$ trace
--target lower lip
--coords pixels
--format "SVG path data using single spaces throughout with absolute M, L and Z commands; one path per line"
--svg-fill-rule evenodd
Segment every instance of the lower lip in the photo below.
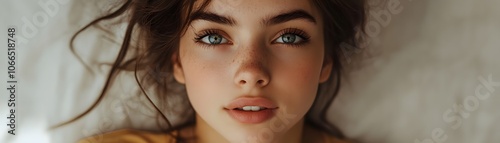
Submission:
M 275 115 L 274 112 L 275 109 L 266 109 L 264 110 L 256 111 L 252 111 L 234 110 L 227 110 L 228 114 L 234 119 L 242 123 L 252 124 L 256 124 L 261 123 L 271 118 Z

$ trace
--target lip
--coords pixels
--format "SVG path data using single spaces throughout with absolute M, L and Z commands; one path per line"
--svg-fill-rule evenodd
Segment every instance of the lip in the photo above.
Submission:
M 275 116 L 275 111 L 279 108 L 273 102 L 265 98 L 259 97 L 243 97 L 235 99 L 226 106 L 224 108 L 231 117 L 240 123 L 255 124 L 261 123 Z M 245 106 L 258 106 L 267 108 L 259 111 L 249 111 L 237 110 L 237 108 L 241 108 Z
M 273 109 L 278 107 L 271 101 L 265 98 L 259 97 L 242 97 L 236 99 L 231 102 L 226 107 L 225 105 L 225 109 L 230 109 L 241 108 L 245 106 L 257 106 L 264 107 L 269 109 Z

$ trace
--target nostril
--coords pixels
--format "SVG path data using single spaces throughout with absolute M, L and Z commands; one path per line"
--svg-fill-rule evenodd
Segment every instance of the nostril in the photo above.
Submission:
M 240 80 L 240 84 L 246 84 L 246 81 L 244 80 Z
M 259 80 L 258 79 L 257 84 L 262 85 L 264 82 L 264 80 Z
M 259 79 L 261 80 L 237 80 L 239 81 L 235 83 L 238 84 L 240 86 L 255 86 L 262 87 L 267 85 L 268 83 L 268 81 L 263 79 Z

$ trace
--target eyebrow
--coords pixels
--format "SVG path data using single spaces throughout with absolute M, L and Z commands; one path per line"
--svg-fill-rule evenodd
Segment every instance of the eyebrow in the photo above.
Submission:
M 214 13 L 208 12 L 199 11 L 194 13 L 190 16 L 191 20 L 191 21 L 200 20 L 204 20 L 213 22 L 226 25 L 234 26 L 236 23 L 234 19 L 230 17 L 222 16 Z
M 294 10 L 292 11 L 280 14 L 268 19 L 265 19 L 261 22 L 265 25 L 274 25 L 297 19 L 303 19 L 313 23 L 314 24 L 316 24 L 316 19 L 310 14 L 303 10 Z M 237 24 L 237 23 L 233 18 L 226 16 L 219 15 L 211 12 L 207 12 L 199 11 L 198 12 L 194 12 L 190 17 L 192 21 L 199 20 L 204 20 L 213 22 L 221 24 L 233 26 Z
M 274 25 L 297 19 L 303 19 L 313 23 L 314 24 L 316 24 L 316 19 L 310 14 L 303 10 L 295 10 L 293 11 L 281 14 L 278 15 L 273 17 L 268 20 L 264 20 L 263 23 L 266 25 Z

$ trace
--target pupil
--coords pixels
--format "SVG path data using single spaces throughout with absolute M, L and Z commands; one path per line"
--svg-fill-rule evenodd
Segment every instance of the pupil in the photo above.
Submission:
M 220 44 L 221 43 L 221 39 L 223 39 L 218 35 L 210 35 L 209 38 L 210 43 L 213 44 Z
M 287 34 L 283 36 L 282 39 L 284 43 L 293 43 L 295 40 L 295 36 L 292 34 Z

